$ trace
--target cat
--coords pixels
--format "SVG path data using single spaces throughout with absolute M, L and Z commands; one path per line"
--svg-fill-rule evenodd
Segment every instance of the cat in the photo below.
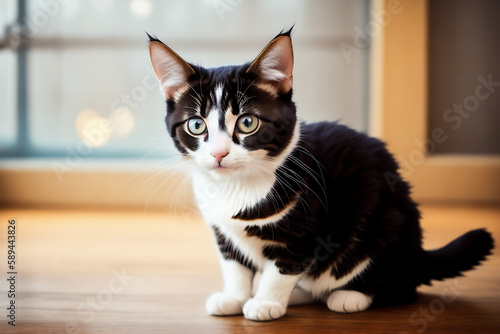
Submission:
M 302 123 L 297 120 L 296 107 L 292 99 L 293 71 L 294 60 L 290 30 L 279 33 L 252 62 L 243 65 L 208 68 L 191 65 L 158 39 L 149 35 L 150 59 L 166 103 L 166 123 L 168 131 L 178 151 L 196 167 L 192 175 L 193 190 L 203 217 L 213 230 L 218 247 L 224 283 L 224 291 L 211 294 L 206 303 L 207 312 L 212 315 L 242 315 L 254 321 L 270 321 L 284 316 L 289 305 L 323 301 L 331 311 L 347 313 L 363 311 L 373 305 L 391 305 L 410 302 L 416 298 L 416 286 L 460 275 L 480 263 L 490 253 L 494 243 L 490 234 L 484 229 L 470 231 L 440 249 L 428 251 L 422 249 L 422 233 L 419 223 L 420 215 L 417 205 L 410 197 L 410 185 L 399 177 L 397 163 L 383 142 L 335 122 Z M 398 175 L 397 182 L 387 182 L 386 175 Z M 258 272 L 260 280 L 253 280 Z

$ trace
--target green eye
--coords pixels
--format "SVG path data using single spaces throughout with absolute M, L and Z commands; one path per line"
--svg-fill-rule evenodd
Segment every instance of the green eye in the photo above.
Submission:
M 197 136 L 203 134 L 206 130 L 206 125 L 202 118 L 198 118 L 200 117 L 196 117 L 188 120 L 187 127 L 189 132 L 193 135 Z
M 239 132 L 247 134 L 250 133 L 254 132 L 257 128 L 259 124 L 259 120 L 256 116 L 250 115 L 244 115 L 237 120 L 237 128 Z

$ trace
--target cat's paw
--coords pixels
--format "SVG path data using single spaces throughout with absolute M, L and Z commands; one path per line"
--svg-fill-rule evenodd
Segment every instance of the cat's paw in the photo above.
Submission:
M 242 315 L 242 306 L 243 302 L 232 296 L 228 295 L 219 292 L 211 295 L 207 300 L 206 305 L 206 309 L 209 315 L 225 316 L 232 315 Z
M 372 304 L 373 298 L 367 295 L 357 291 L 351 290 L 336 290 L 331 293 L 327 300 L 327 304 L 329 309 L 336 312 L 343 313 L 349 313 L 360 312 L 365 310 Z
M 285 315 L 286 311 L 286 307 L 278 302 L 266 300 L 258 300 L 253 298 L 248 300 L 245 304 L 243 308 L 243 313 L 246 318 L 250 320 L 259 321 L 268 321 L 277 319 Z

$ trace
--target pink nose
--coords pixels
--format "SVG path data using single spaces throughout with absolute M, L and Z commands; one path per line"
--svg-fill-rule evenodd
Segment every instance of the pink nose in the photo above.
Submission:
M 216 153 L 211 153 L 212 157 L 213 155 L 219 163 L 221 162 L 223 158 L 229 154 L 229 152 L 218 152 Z

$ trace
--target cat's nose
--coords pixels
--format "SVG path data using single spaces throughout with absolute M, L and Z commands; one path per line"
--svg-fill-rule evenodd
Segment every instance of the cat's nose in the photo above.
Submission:
M 213 155 L 219 163 L 221 162 L 223 158 L 229 154 L 229 152 L 217 152 L 215 153 L 211 153 L 212 157 Z

